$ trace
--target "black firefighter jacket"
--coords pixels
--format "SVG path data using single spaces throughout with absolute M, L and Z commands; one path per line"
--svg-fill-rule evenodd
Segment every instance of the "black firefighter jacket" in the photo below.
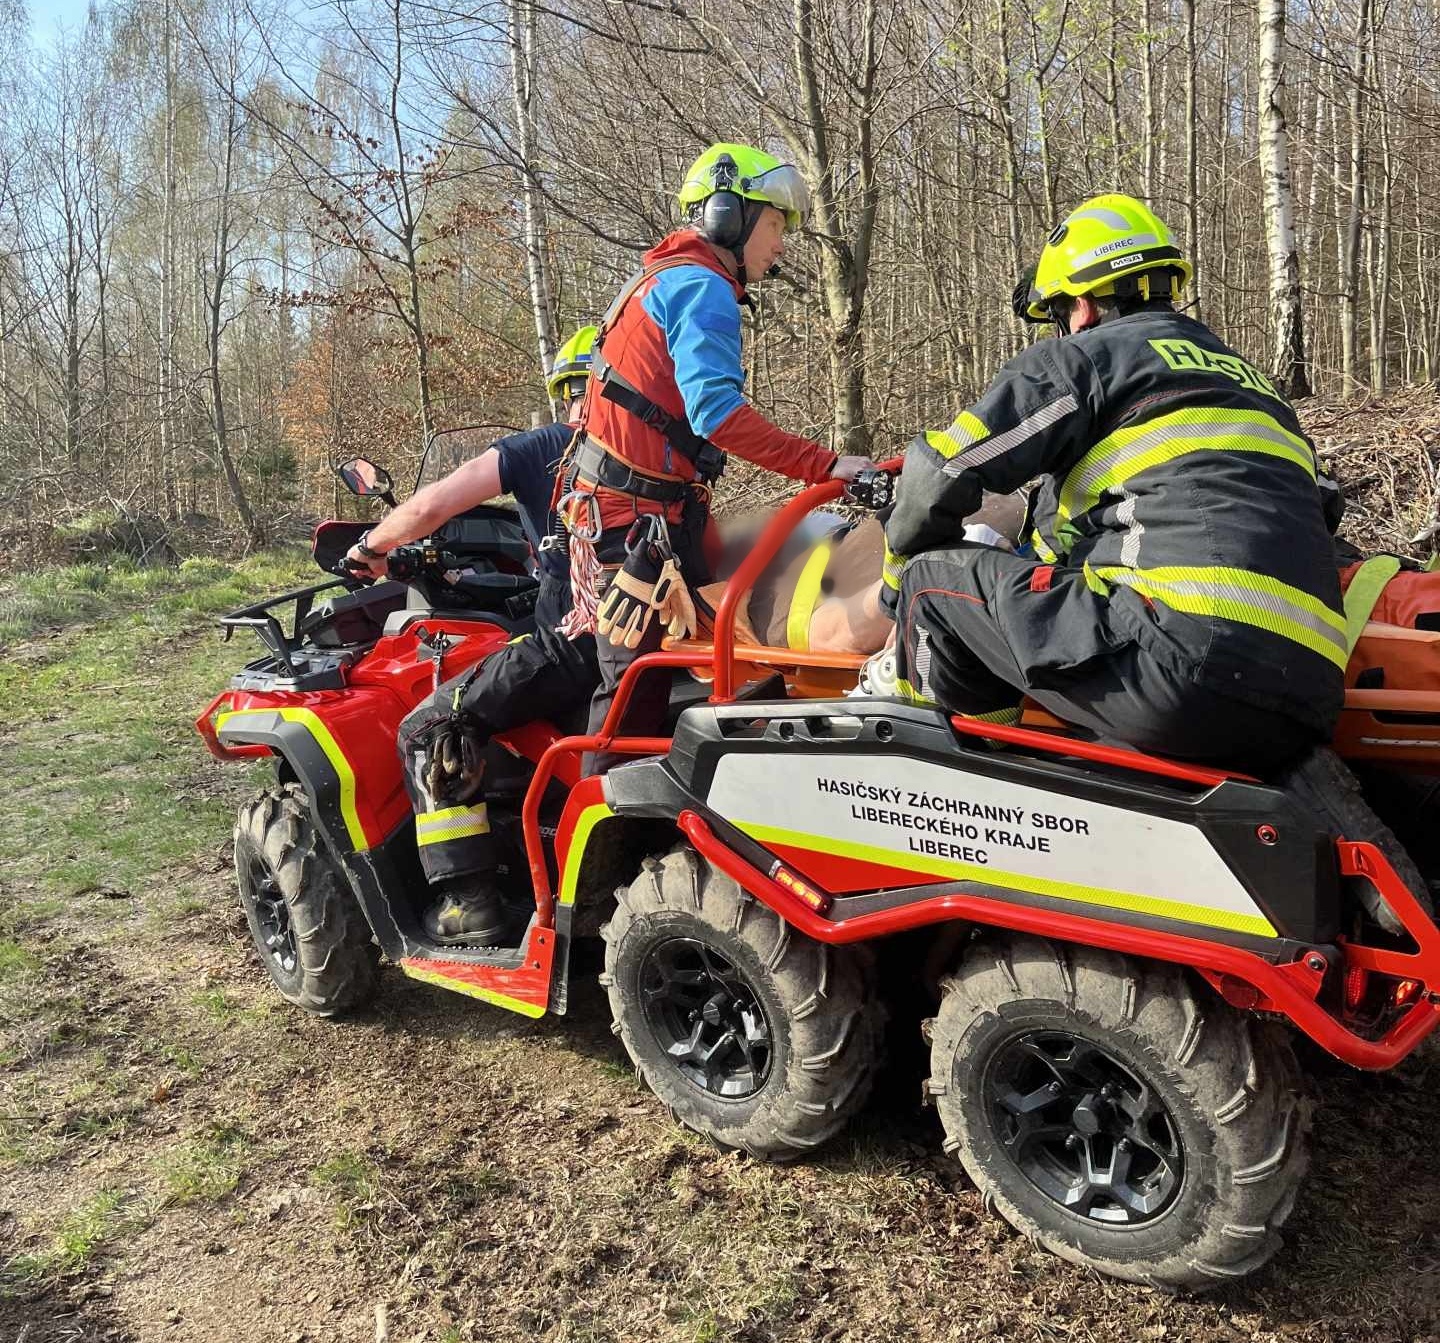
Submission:
M 1076 335 L 1039 341 L 1007 364 L 982 398 L 945 430 L 917 436 L 906 452 L 896 506 L 886 528 L 888 548 L 898 558 L 956 544 L 984 489 L 1005 492 L 1041 476 L 1033 504 L 1033 540 L 1040 559 L 1056 566 L 1051 583 L 1079 583 L 1104 601 L 1073 604 L 1092 628 L 1098 613 L 1107 630 L 1057 627 L 1046 632 L 1062 666 L 1132 640 L 1175 676 L 1329 731 L 1340 708 L 1348 646 L 1332 544 L 1323 518 L 1315 454 L 1292 409 L 1266 376 L 1236 355 L 1199 322 L 1171 311 L 1152 310 L 1114 319 Z

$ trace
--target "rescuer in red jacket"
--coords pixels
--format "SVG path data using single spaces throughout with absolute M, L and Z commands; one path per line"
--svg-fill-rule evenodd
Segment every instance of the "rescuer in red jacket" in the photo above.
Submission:
M 741 348 L 741 311 L 748 282 L 774 270 L 784 250 L 784 234 L 800 229 L 810 202 L 808 188 L 795 168 L 749 146 L 717 143 L 696 160 L 677 196 L 686 224 L 644 255 L 643 268 L 621 291 L 601 325 L 579 436 L 559 484 L 559 510 L 568 530 L 574 605 L 565 629 L 575 635 L 599 628 L 612 634 L 597 640 L 602 681 L 592 703 L 591 731 L 602 723 L 625 667 L 659 645 L 663 632 L 654 588 L 667 559 L 691 587 L 708 580 L 714 550 L 708 497 L 729 453 L 809 484 L 832 476 L 851 480 L 869 459 L 837 456 L 824 446 L 778 429 L 745 400 Z M 660 728 L 668 696 L 668 677 L 656 676 L 640 687 L 625 721 L 626 733 L 644 735 Z

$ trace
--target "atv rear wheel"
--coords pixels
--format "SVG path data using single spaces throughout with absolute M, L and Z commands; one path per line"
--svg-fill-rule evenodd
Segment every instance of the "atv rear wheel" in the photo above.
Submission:
M 945 986 L 939 1014 L 931 1024 L 932 1076 L 929 1085 L 946 1132 L 946 1150 L 956 1155 L 992 1207 L 1032 1240 L 1070 1261 L 1116 1277 L 1172 1290 L 1202 1290 L 1247 1275 L 1273 1257 L 1304 1172 L 1309 1110 L 1288 1043 L 1275 1029 L 1194 992 L 1181 969 L 1092 949 L 1023 938 L 979 943 Z
M 617 911 L 602 931 L 606 942 L 605 985 L 618 1034 L 641 1076 L 679 1121 L 717 1142 L 770 1160 L 794 1159 L 832 1137 L 862 1104 L 873 1081 L 883 1023 L 867 954 L 856 948 L 830 948 L 802 936 L 684 845 L 659 860 L 647 859 L 640 877 L 617 893 Z
M 261 792 L 240 810 L 235 831 L 235 862 L 241 899 L 254 944 L 273 982 L 286 999 L 317 1015 L 332 1017 L 365 1004 L 375 993 L 378 976 L 378 950 L 345 875 L 313 824 L 307 797 L 298 785 L 291 784 Z

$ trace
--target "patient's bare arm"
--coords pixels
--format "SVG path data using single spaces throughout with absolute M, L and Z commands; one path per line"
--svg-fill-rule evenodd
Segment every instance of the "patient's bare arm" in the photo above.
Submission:
M 830 598 L 819 604 L 811 618 L 809 630 L 809 646 L 812 651 L 865 654 L 877 652 L 884 646 L 894 630 L 893 622 L 880 606 L 881 581 L 877 580 L 858 594 L 845 598 Z

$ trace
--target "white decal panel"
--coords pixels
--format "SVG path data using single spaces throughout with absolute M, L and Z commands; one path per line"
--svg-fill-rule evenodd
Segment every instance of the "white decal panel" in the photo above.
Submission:
M 1191 825 L 1028 786 L 982 777 L 895 755 L 727 755 L 720 761 L 707 799 L 712 809 L 763 843 L 789 845 L 934 876 L 985 881 L 1036 893 L 1272 936 L 1275 930 L 1202 833 Z

